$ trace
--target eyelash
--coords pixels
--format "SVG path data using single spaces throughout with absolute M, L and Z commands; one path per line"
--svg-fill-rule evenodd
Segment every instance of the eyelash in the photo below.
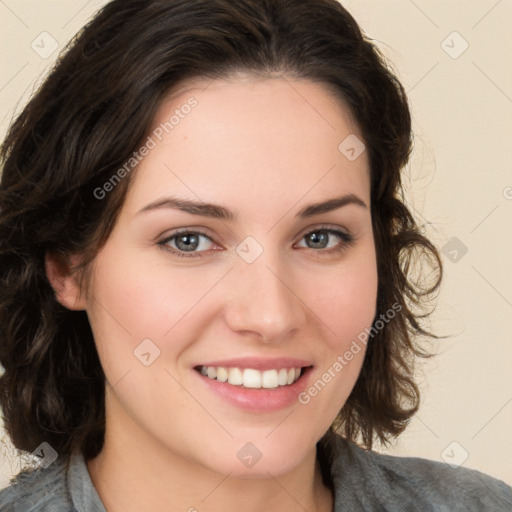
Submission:
M 334 235 L 340 238 L 343 242 L 339 246 L 329 249 L 309 249 L 320 254 L 322 256 L 326 256 L 342 252 L 351 246 L 355 242 L 355 237 L 352 235 L 339 230 L 330 228 L 325 226 L 321 226 L 304 234 L 301 238 L 302 239 L 314 233 L 322 232 Z M 214 242 L 210 237 L 203 232 L 184 229 L 175 233 L 156 243 L 164 250 L 180 258 L 195 258 L 206 257 L 201 254 L 207 251 L 192 252 L 188 253 L 170 248 L 166 245 L 172 240 L 183 234 L 203 236 Z

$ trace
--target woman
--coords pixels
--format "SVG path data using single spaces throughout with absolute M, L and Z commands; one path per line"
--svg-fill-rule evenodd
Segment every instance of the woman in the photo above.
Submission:
M 420 459 L 385 456 L 371 451 L 374 441 L 385 442 L 401 433 L 418 408 L 419 393 L 412 374 L 413 357 L 428 355 L 419 347 L 417 336 L 433 336 L 420 325 L 423 304 L 439 287 L 442 263 L 434 246 L 420 231 L 400 197 L 400 173 L 411 151 L 411 119 L 403 88 L 342 6 L 333 0 L 152 1 L 118 0 L 109 3 L 81 32 L 11 128 L 2 150 L 3 172 L 0 190 L 1 287 L 0 396 L 6 429 L 16 447 L 41 458 L 41 468 L 21 473 L 0 495 L 0 510 L 124 511 L 197 510 L 510 510 L 512 491 L 505 483 L 478 472 Z M 411 272 L 418 262 L 436 277 L 427 287 Z

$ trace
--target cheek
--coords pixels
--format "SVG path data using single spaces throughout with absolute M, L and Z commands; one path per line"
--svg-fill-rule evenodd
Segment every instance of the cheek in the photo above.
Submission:
M 155 263 L 155 258 L 151 256 L 152 249 L 145 254 L 135 250 L 121 258 L 114 258 L 108 253 L 101 254 L 98 264 L 98 270 L 91 290 L 93 299 L 92 308 L 94 315 L 93 322 L 103 329 L 111 329 L 115 331 L 124 331 L 124 337 L 128 336 L 133 342 L 147 338 L 163 339 L 170 330 L 185 317 L 190 310 L 198 303 L 212 285 L 216 276 L 201 276 L 199 272 L 194 271 L 194 275 L 191 279 L 191 271 L 185 267 L 170 269 L 160 262 Z
M 103 366 L 112 373 L 122 373 L 131 368 L 140 368 L 140 363 L 134 356 L 134 350 L 145 340 L 150 339 L 158 349 L 162 348 L 162 340 L 179 316 L 185 315 L 187 287 L 180 282 L 165 280 L 165 272 L 147 258 L 141 257 L 139 251 L 132 251 L 119 244 L 114 237 L 97 256 L 95 269 L 89 290 L 88 315 Z
M 329 293 L 323 294 L 318 293 L 314 298 L 324 327 L 323 343 L 319 346 L 317 352 L 321 364 L 316 377 L 305 391 L 298 396 L 298 402 L 307 408 L 312 408 L 311 418 L 324 418 L 324 425 L 330 425 L 344 405 L 355 385 L 362 367 L 366 351 L 366 335 L 375 318 L 377 294 L 377 275 L 375 259 L 370 258 L 366 261 L 361 261 L 357 264 L 348 266 L 329 280 Z
M 305 294 L 314 311 L 324 325 L 326 332 L 325 338 L 328 342 L 330 349 L 338 351 L 343 350 L 366 329 L 370 327 L 374 319 L 376 312 L 378 280 L 375 254 L 371 245 L 367 250 L 361 251 L 348 260 L 346 265 L 340 265 L 326 272 L 322 272 L 322 277 L 309 284 Z
M 316 352 L 321 363 L 315 382 L 299 398 L 299 403 L 317 408 L 316 412 L 332 420 L 344 405 L 358 378 L 365 357 L 367 334 L 375 317 L 376 311 L 378 280 L 375 251 L 372 244 L 368 243 L 365 247 L 361 247 L 356 256 L 347 259 L 346 263 L 321 274 L 321 279 L 316 280 L 316 287 L 310 284 L 307 290 L 308 304 L 312 304 L 323 330 L 322 343 L 317 348 Z
M 214 319 L 218 309 L 218 304 L 211 304 L 207 296 L 223 276 L 225 269 L 211 270 L 184 266 L 168 265 L 160 257 L 156 258 L 154 250 L 121 250 L 112 244 L 97 256 L 97 262 L 90 289 L 91 299 L 88 305 L 88 314 L 101 363 L 108 382 L 113 385 L 122 379 L 125 389 L 130 389 L 125 396 L 148 405 L 151 401 L 150 389 L 162 389 L 171 387 L 173 396 L 177 399 L 181 396 L 187 404 L 187 396 L 179 386 L 174 383 L 165 370 L 178 371 L 177 377 L 182 378 L 181 368 L 173 370 L 194 340 L 200 339 Z M 149 352 L 151 364 L 145 367 L 142 355 Z

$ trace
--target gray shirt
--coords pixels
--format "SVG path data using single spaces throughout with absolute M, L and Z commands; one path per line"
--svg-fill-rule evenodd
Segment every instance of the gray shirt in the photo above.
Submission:
M 453 468 L 447 464 L 419 458 L 390 456 L 364 450 L 336 435 L 334 459 L 330 469 L 334 485 L 335 512 L 372 512 L 480 512 L 484 511 L 501 512 L 512 512 L 512 488 L 499 480 L 477 471 L 464 468 Z M 106 512 L 104 507 L 93 485 L 85 461 L 79 454 L 71 456 L 69 468 L 59 459 L 46 469 L 40 468 L 34 471 L 20 473 L 5 490 L 0 491 L 0 512 Z

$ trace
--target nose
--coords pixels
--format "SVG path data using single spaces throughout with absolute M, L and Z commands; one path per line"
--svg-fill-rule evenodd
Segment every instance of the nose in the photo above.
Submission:
M 287 339 L 296 331 L 300 330 L 305 323 L 306 317 L 304 298 L 300 297 L 300 287 L 291 270 L 286 268 L 278 258 L 270 257 L 266 250 L 257 260 L 249 264 L 242 260 L 236 262 L 234 270 L 230 273 L 228 285 L 229 289 L 225 315 L 226 320 L 230 328 L 236 332 L 256 336 L 264 343 L 276 343 Z

